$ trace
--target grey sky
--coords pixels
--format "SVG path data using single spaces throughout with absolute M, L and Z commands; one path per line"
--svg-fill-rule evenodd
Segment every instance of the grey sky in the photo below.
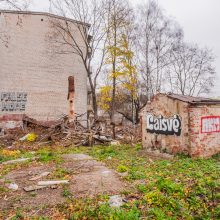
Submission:
M 220 96 L 220 0 L 158 0 L 158 2 L 166 12 L 170 16 L 171 16 L 181 25 L 184 30 L 185 36 L 185 40 L 194 43 L 198 43 L 202 47 L 207 47 L 211 48 L 216 56 L 216 61 L 215 63 L 217 75 L 218 78 L 215 83 L 215 88 L 213 89 L 212 96 Z M 49 11 L 49 0 L 34 0 L 34 3 L 31 10 L 42 11 Z M 145 0 L 135 0 L 137 1 L 130 0 L 135 4 Z
M 183 27 L 186 41 L 197 43 L 202 47 L 208 47 L 212 49 L 216 57 L 216 61 L 215 63 L 217 75 L 218 78 L 215 83 L 215 87 L 212 93 L 213 96 L 220 96 L 220 0 L 158 0 L 159 4 L 165 9 L 168 15 L 175 17 L 176 21 Z

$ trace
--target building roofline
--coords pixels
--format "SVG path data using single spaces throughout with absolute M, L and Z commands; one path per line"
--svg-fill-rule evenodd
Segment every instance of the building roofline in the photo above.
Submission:
M 0 9 L 0 13 L 6 13 L 17 14 L 32 15 L 36 15 L 47 16 L 53 18 L 59 19 L 67 21 L 74 23 L 80 24 L 82 25 L 86 25 L 89 29 L 90 25 L 90 24 L 83 22 L 79 21 L 69 18 L 61 16 L 46 12 L 40 12 L 30 11 L 26 11 L 10 10 L 4 10 Z
M 161 93 L 159 94 L 165 95 L 170 98 L 176 100 L 183 101 L 181 102 L 189 103 L 191 105 L 218 105 L 220 104 L 220 100 L 216 99 L 200 97 L 196 97 L 184 95 L 182 95 L 171 93 L 165 94 Z

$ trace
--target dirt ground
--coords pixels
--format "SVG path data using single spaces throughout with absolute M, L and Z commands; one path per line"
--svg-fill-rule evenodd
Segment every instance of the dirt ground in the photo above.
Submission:
M 24 207 L 27 208 L 40 207 L 44 207 L 44 206 L 61 204 L 65 202 L 64 189 L 68 190 L 68 192 L 76 198 L 92 197 L 103 194 L 112 195 L 118 194 L 124 189 L 124 184 L 116 172 L 107 168 L 104 164 L 95 160 L 87 155 L 81 154 L 69 154 L 63 156 L 65 162 L 58 165 L 56 164 L 44 164 L 27 168 L 21 168 L 7 174 L 4 178 L 4 182 L 9 183 L 16 183 L 19 188 L 15 191 L 10 190 L 4 197 L 0 199 L 0 211 Z M 59 185 L 55 187 L 49 187 L 31 192 L 25 192 L 23 188 L 29 186 L 36 185 L 38 181 L 45 180 L 59 180 L 62 179 L 69 179 L 69 185 Z M 43 173 L 44 172 L 50 172 L 52 173 L 48 176 L 32 182 L 30 179 L 35 176 Z M 57 178 L 54 173 L 61 171 L 65 173 L 64 178 Z M 6 184 L 2 182 L 0 185 Z

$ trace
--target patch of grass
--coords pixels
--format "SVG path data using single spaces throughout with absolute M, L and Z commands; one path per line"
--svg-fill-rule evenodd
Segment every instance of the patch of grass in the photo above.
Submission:
M 63 188 L 62 196 L 65 197 L 69 198 L 73 195 L 72 194 L 69 189 L 65 186 Z
M 6 188 L 7 187 L 1 186 L 0 187 L 0 195 L 1 195 L 8 192 L 10 190 Z
M 61 167 L 58 166 L 55 170 L 51 175 L 51 178 L 54 179 L 54 178 L 57 179 L 68 179 L 71 173 L 68 169 Z
M 119 165 L 117 168 L 117 170 L 119 173 L 123 173 L 128 171 L 128 168 L 127 167 L 123 165 Z
M 19 220 L 24 219 L 24 218 L 23 214 L 19 211 L 17 211 L 15 215 L 15 216 L 12 217 L 11 220 Z
M 108 197 L 104 196 L 105 197 L 99 197 L 92 199 L 74 199 L 70 201 L 69 202 L 59 206 L 59 211 L 64 214 L 64 216 L 68 219 L 75 220 L 79 220 L 83 219 L 88 220 L 92 219 L 97 220 L 111 219 L 118 220 L 136 220 L 140 219 L 140 212 L 135 205 L 130 205 L 120 208 L 112 208 L 108 205 L 107 200 L 108 202 Z
M 30 195 L 32 197 L 36 197 L 37 195 L 37 193 L 35 192 L 30 192 L 29 196 Z
M 188 219 L 207 219 L 211 220 L 220 219 L 220 156 L 217 155 L 209 159 L 192 159 L 186 156 L 182 155 L 175 157 L 173 161 L 163 160 L 151 161 L 149 164 L 149 158 L 140 156 L 141 145 L 135 146 L 124 145 L 120 146 L 106 146 L 108 147 L 99 146 L 90 148 L 86 147 L 74 148 L 44 148 L 35 154 L 40 157 L 40 161 L 45 162 L 53 162 L 57 163 L 57 167 L 52 176 L 59 178 L 64 178 L 71 174 L 68 170 L 62 168 L 58 165 L 62 162 L 61 155 L 65 153 L 86 153 L 103 162 L 110 168 L 114 169 L 119 172 L 128 172 L 124 179 L 131 187 L 125 188 L 122 194 L 126 197 L 136 194 L 138 199 L 125 203 L 120 209 L 114 209 L 108 206 L 108 197 L 104 196 L 91 199 L 74 199 L 68 188 L 63 188 L 63 196 L 67 198 L 65 204 L 53 207 L 63 219 L 112 219 L 116 220 L 143 219 L 175 220 Z M 5 173 L 12 168 L 9 166 L 4 166 Z
M 0 149 L 0 163 L 10 160 L 16 159 L 20 157 L 21 153 L 20 151 L 16 150 L 10 150 L 4 149 Z
M 184 155 L 177 156 L 173 161 L 162 160 L 154 161 L 151 163 L 148 162 L 148 158 L 139 156 L 138 153 L 141 148 L 138 146 L 134 147 L 130 146 L 111 146 L 107 147 L 80 148 L 82 152 L 85 152 L 98 159 L 106 163 L 109 167 L 118 171 L 118 167 L 125 166 L 128 171 L 128 175 L 124 178 L 132 184 L 135 180 L 145 180 L 146 184 L 139 184 L 136 189 L 141 199 L 139 201 L 139 210 L 141 213 L 141 217 L 148 219 L 220 219 L 220 201 L 219 197 L 220 189 L 220 157 L 217 155 L 209 159 L 192 159 Z
M 22 168 L 26 168 L 30 166 L 31 166 L 32 162 L 31 159 L 30 161 L 26 161 L 21 163 L 13 164 L 9 164 L 5 165 L 0 168 L 0 179 L 4 177 L 5 175 L 14 170 Z
M 0 163 L 6 162 L 6 161 L 18 159 L 23 158 L 33 158 L 35 156 L 35 152 L 31 152 L 20 150 L 14 150 L 0 149 Z
M 47 148 L 43 148 L 39 150 L 38 149 L 37 153 L 36 153 L 39 158 L 39 161 L 46 163 L 51 162 L 53 161 L 57 163 L 61 163 L 62 162 L 62 158 L 59 156 L 61 155 L 60 152 L 55 150 L 56 149 Z

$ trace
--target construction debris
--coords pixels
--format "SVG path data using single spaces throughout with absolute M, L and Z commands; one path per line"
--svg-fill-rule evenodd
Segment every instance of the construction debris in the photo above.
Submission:
M 123 204 L 123 198 L 119 195 L 113 195 L 115 196 L 111 196 L 109 200 L 109 206 L 111 207 L 120 208 Z
M 112 141 L 111 140 L 111 145 L 115 146 L 120 145 L 120 142 L 116 140 Z
M 85 154 L 65 154 L 61 156 L 64 158 L 62 159 L 69 160 L 78 160 L 76 161 L 83 160 L 90 160 L 94 159 L 90 156 Z
M 18 140 L 22 141 L 26 141 L 33 142 L 37 139 L 37 135 L 33 133 L 30 133 L 28 134 Z
M 48 176 L 50 173 L 51 172 L 45 172 L 43 173 L 38 175 L 28 180 L 32 181 L 35 181 L 44 177 Z
M 18 163 L 25 162 L 27 161 L 37 159 L 35 158 L 20 158 L 22 159 L 17 159 L 4 162 L 1 164 L 5 165 Z
M 24 190 L 27 192 L 29 192 L 41 189 L 46 188 L 48 187 L 46 186 L 42 186 L 34 185 L 32 186 L 24 187 Z
M 81 116 L 76 116 L 75 120 L 69 120 L 68 116 L 66 115 L 53 122 L 46 122 L 42 123 L 26 116 L 23 119 L 23 128 L 11 129 L 7 131 L 1 132 L 0 141 L 0 145 L 4 147 L 9 147 L 15 149 L 20 148 L 22 141 L 22 149 L 28 148 L 37 149 L 44 145 L 57 144 L 55 145 L 66 147 L 73 146 L 77 147 L 81 146 L 106 145 L 116 145 L 129 143 L 138 143 L 141 139 L 139 128 L 133 127 L 135 126 L 125 127 L 119 124 L 116 128 L 116 132 L 117 136 L 115 141 L 112 138 L 112 130 L 111 125 L 109 125 L 105 122 L 101 123 L 100 121 L 91 123 L 88 129 L 81 124 Z
M 14 191 L 18 190 L 18 185 L 14 183 L 12 183 L 7 186 L 9 190 L 10 189 Z
M 36 184 L 39 186 L 49 186 L 54 185 L 65 184 L 69 184 L 69 180 L 51 180 L 49 181 L 41 181 Z

